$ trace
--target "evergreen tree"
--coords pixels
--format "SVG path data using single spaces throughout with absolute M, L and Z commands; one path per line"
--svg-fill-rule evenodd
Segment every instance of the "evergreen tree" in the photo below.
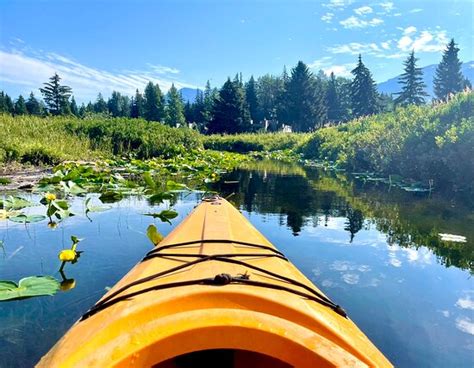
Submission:
M 263 125 L 263 128 L 267 128 L 270 130 L 274 130 L 278 129 L 278 119 L 280 119 L 280 115 L 278 114 L 279 108 L 280 97 L 283 96 L 284 90 L 283 78 L 268 74 L 259 78 L 257 82 L 257 95 L 260 120 L 267 120 L 268 127 Z M 283 101 L 282 97 L 280 101 Z
M 28 113 L 25 101 L 22 95 L 19 95 L 19 96 L 14 106 L 14 114 L 17 115 L 24 115 Z
M 394 111 L 396 103 L 391 94 L 385 93 L 381 93 L 378 97 L 378 111 L 382 113 Z
M 166 114 L 166 118 L 165 120 L 166 124 L 172 126 L 177 127 L 185 125 L 186 122 L 184 114 L 184 109 L 181 95 L 173 84 L 172 85 L 167 96 Z
M 113 91 L 107 103 L 108 110 L 113 117 L 117 117 L 122 116 L 121 105 L 121 95 L 118 91 Z
M 71 113 L 75 116 L 79 116 L 79 112 L 77 104 L 73 95 L 71 98 L 70 107 L 70 109 Z
M 202 102 L 202 107 L 200 120 L 201 122 L 201 131 L 205 130 L 213 119 L 214 115 L 213 117 L 215 107 L 215 103 L 219 96 L 219 93 L 216 88 L 212 89 L 209 80 L 207 80 Z
M 194 107 L 189 100 L 185 103 L 184 108 L 184 114 L 185 120 L 188 124 L 195 123 L 196 123 L 195 118 L 194 111 Z
M 327 116 L 329 122 L 334 123 L 342 122 L 344 114 L 339 95 L 338 87 L 338 83 L 335 76 L 333 72 L 331 72 L 326 91 Z
M 461 72 L 461 66 L 462 64 L 458 58 L 458 53 L 459 49 L 456 45 L 453 38 L 451 40 L 443 54 L 442 59 L 436 70 L 434 80 L 434 91 L 437 99 L 445 99 L 450 94 L 462 91 L 464 87 L 464 78 Z
M 164 120 L 165 116 L 165 108 L 164 97 L 157 83 L 155 86 L 152 82 L 149 82 L 146 87 L 144 91 L 144 116 L 146 120 L 151 121 L 155 121 L 159 122 Z
M 414 55 L 414 51 L 412 51 L 407 59 L 404 63 L 404 73 L 399 78 L 399 82 L 402 86 L 402 91 L 398 93 L 398 97 L 395 99 L 395 103 L 404 106 L 413 104 L 416 105 L 420 105 L 425 103 L 425 99 L 428 95 L 425 91 L 426 86 L 423 81 L 421 68 L 416 68 L 416 61 L 418 60 Z
M 209 133 L 226 133 L 233 134 L 247 131 L 250 125 L 250 116 L 246 107 L 244 92 L 238 77 L 231 81 L 229 77 L 220 90 L 215 102 L 213 117 L 209 124 L 208 129 Z
M 378 111 L 377 104 L 377 93 L 375 83 L 369 70 L 362 62 L 361 55 L 359 55 L 358 64 L 351 72 L 354 76 L 354 78 L 351 84 L 351 93 L 352 113 L 354 117 L 357 117 L 374 114 Z
M 43 113 L 41 104 L 39 102 L 35 97 L 33 93 L 34 92 L 31 92 L 27 101 L 26 102 L 26 109 L 27 107 L 28 114 L 39 116 Z
M 82 103 L 79 109 L 79 117 L 84 118 L 86 114 L 86 107 L 84 103 Z
M 286 94 L 287 108 L 286 112 L 288 121 L 292 127 L 293 131 L 302 132 L 306 132 L 311 131 L 317 127 L 322 125 L 326 118 L 326 113 L 324 99 L 324 95 L 322 89 L 321 82 L 315 79 L 307 66 L 300 60 L 294 69 L 292 69 L 291 76 L 286 89 Z
M 253 121 L 253 124 L 257 124 L 260 120 L 259 112 L 261 111 L 259 109 L 256 88 L 256 84 L 253 76 L 251 76 L 245 87 L 245 96 L 249 111 L 251 120 Z
M 142 95 L 139 91 L 137 88 L 135 96 L 131 103 L 130 116 L 133 118 L 138 118 L 143 117 L 144 113 L 144 100 Z
M 108 109 L 107 108 L 107 104 L 104 99 L 101 93 L 99 93 L 96 101 L 94 105 L 94 112 L 97 113 L 107 113 Z
M 121 95 L 120 97 L 119 106 L 120 116 L 125 117 L 130 117 L 131 107 L 131 101 L 129 97 L 127 96 Z
M 60 82 L 61 79 L 57 73 L 56 73 L 50 78 L 50 82 L 43 83 L 45 87 L 39 89 L 43 96 L 45 102 L 50 113 L 54 115 L 59 115 L 67 111 L 68 100 L 72 93 L 70 86 L 61 85 Z
M 86 107 L 86 112 L 90 114 L 90 113 L 94 113 L 94 106 L 91 101 L 89 101 Z

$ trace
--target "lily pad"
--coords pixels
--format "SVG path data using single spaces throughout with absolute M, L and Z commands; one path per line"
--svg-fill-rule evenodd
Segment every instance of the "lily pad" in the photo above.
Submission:
M 33 223 L 43 221 L 47 217 L 43 215 L 28 215 L 20 214 L 20 215 L 13 217 L 9 217 L 9 220 L 13 222 L 20 223 Z
M 111 203 L 119 201 L 123 199 L 123 196 L 121 192 L 115 191 L 104 191 L 99 198 L 103 203 Z
M 158 213 L 147 213 L 143 215 L 154 217 L 152 218 L 158 218 L 163 222 L 167 222 L 171 224 L 171 222 L 170 220 L 178 216 L 178 214 L 176 211 L 170 210 L 164 210 Z
M 0 208 L 2 208 L 8 210 L 16 210 L 31 206 L 33 206 L 33 203 L 23 198 L 19 197 L 17 197 L 9 196 L 8 198 L 4 199 L 0 199 Z
M 4 301 L 11 300 L 28 298 L 38 296 L 54 295 L 59 290 L 60 284 L 56 279 L 51 276 L 32 276 L 21 279 L 17 285 L 14 281 L 0 280 L 0 301 Z

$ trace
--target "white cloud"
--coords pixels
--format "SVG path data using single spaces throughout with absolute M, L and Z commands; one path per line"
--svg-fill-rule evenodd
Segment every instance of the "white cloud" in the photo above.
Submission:
M 343 77 L 347 77 L 351 76 L 351 70 L 354 68 L 355 64 L 351 63 L 339 65 L 334 65 L 332 62 L 332 57 L 327 56 L 316 60 L 309 64 L 308 65 L 309 68 L 317 70 L 322 70 L 328 77 L 332 72 L 337 76 Z M 332 223 L 328 223 L 328 228 L 331 228 Z M 335 226 L 340 226 L 339 224 Z
M 378 18 L 374 18 L 370 20 L 365 20 L 354 16 L 350 16 L 350 17 L 344 20 L 340 21 L 340 24 L 344 26 L 344 28 L 350 29 L 355 28 L 365 28 L 370 26 L 373 27 L 377 26 L 385 22 L 382 19 Z
M 322 16 L 321 15 L 321 20 L 322 20 L 327 23 L 330 23 L 333 17 L 334 17 L 334 13 L 328 12 L 327 13 Z
M 469 317 L 460 317 L 456 319 L 456 327 L 463 332 L 473 335 L 474 335 L 474 324 Z
M 76 99 L 83 100 L 94 100 L 99 92 L 108 95 L 114 90 L 129 95 L 133 94 L 137 88 L 142 90 L 149 81 L 159 84 L 162 90 L 167 91 L 173 82 L 178 88 L 195 86 L 176 80 L 179 70 L 171 67 L 153 64 L 147 64 L 145 70 L 139 70 L 111 72 L 98 69 L 87 66 L 57 53 L 38 51 L 33 51 L 26 47 L 27 53 L 16 50 L 0 50 L 0 81 L 8 82 L 13 84 L 26 86 L 25 89 L 37 89 L 55 73 L 59 74 L 64 83 L 72 87 Z
M 330 0 L 329 3 L 324 4 L 322 5 L 329 8 L 338 9 L 343 9 L 347 6 L 351 4 L 352 4 L 353 0 Z
M 364 44 L 355 42 L 352 42 L 347 44 L 337 45 L 333 47 L 328 47 L 328 51 L 335 54 L 341 54 L 348 53 L 346 54 L 357 55 L 363 53 L 372 54 L 380 49 L 377 44 L 373 43 L 368 44 Z
M 411 13 L 417 13 L 423 11 L 423 9 L 419 8 L 416 8 L 412 9 L 408 12 Z
M 381 47 L 386 50 L 389 50 L 390 48 L 391 41 L 386 41 L 388 42 L 381 42 Z
M 414 33 L 417 31 L 417 28 L 413 26 L 410 26 L 404 29 L 404 34 L 407 35 Z
M 474 310 L 474 300 L 472 299 L 471 299 L 470 295 L 467 295 L 463 298 L 459 298 L 456 303 L 455 305 L 460 308 Z
M 345 283 L 352 285 L 354 285 L 358 283 L 360 278 L 358 274 L 352 273 L 347 273 L 342 275 L 342 278 Z
M 394 5 L 393 2 L 384 2 L 377 5 L 380 5 L 383 9 L 384 11 L 388 13 L 392 11 L 394 9 Z
M 308 64 L 308 67 L 312 69 L 316 69 L 318 70 L 328 65 L 329 62 L 332 58 L 329 56 L 325 56 L 320 59 L 314 60 L 312 63 Z
M 359 15 L 369 14 L 373 12 L 373 9 L 371 7 L 367 6 L 363 6 L 356 9 L 354 9 L 354 12 Z
M 443 50 L 448 42 L 449 41 L 445 31 L 437 31 L 431 32 L 425 30 L 417 34 L 417 31 L 410 32 L 410 35 L 404 34 L 399 40 L 397 46 L 401 51 L 406 52 L 413 50 L 416 52 L 438 52 Z

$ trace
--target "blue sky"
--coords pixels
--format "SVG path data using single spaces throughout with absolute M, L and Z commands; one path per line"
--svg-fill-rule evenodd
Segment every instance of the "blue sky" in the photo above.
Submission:
M 213 86 L 220 86 L 227 77 L 242 71 L 245 80 L 251 75 L 258 76 L 268 73 L 280 74 L 285 64 L 290 69 L 301 59 L 316 72 L 321 69 L 328 73 L 334 71 L 337 75 L 348 76 L 360 52 L 378 83 L 401 73 L 403 61 L 412 48 L 420 59 L 419 66 L 438 63 L 445 44 L 453 37 L 461 49 L 460 58 L 464 61 L 474 60 L 473 0 L 446 1 L 366 1 L 344 0 L 309 1 L 251 1 L 207 0 L 144 1 L 104 0 L 100 1 L 0 0 L 0 88 L 15 97 L 20 93 L 38 92 L 38 87 L 56 71 L 63 77 L 63 82 L 71 86 L 78 101 L 94 100 L 99 91 L 108 97 L 113 89 L 131 95 L 136 88 L 142 89 L 148 80 L 156 81 L 166 91 L 173 82 L 179 87 L 202 87 L 209 78 Z

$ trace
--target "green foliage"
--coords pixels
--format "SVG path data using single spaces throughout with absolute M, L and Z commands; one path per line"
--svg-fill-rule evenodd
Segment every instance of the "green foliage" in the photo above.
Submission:
M 291 149 L 303 144 L 304 141 L 310 137 L 310 134 L 304 133 L 294 133 L 290 134 L 286 133 L 269 133 L 259 134 L 245 133 L 247 134 L 227 135 L 217 135 L 203 136 L 202 139 L 204 146 L 207 149 L 245 153 L 252 151 L 274 151 Z
M 65 110 L 67 110 L 68 104 L 68 100 L 72 93 L 71 87 L 63 85 L 59 83 L 61 79 L 57 73 L 56 73 L 51 77 L 49 82 L 45 83 L 43 88 L 40 88 L 40 91 L 43 95 L 44 100 L 51 114 L 56 115 L 64 114 Z
M 360 171 L 378 172 L 386 175 L 394 174 L 420 181 L 427 185 L 430 179 L 434 180 L 434 186 L 447 186 L 472 190 L 474 181 L 474 170 L 472 157 L 474 157 L 474 93 L 462 93 L 455 96 L 450 102 L 432 107 L 424 106 L 411 106 L 404 108 L 397 108 L 394 112 L 361 118 L 342 126 L 320 129 L 306 142 L 300 146 L 299 151 L 309 158 L 332 161 L 340 167 Z
M 50 276 L 32 276 L 21 279 L 18 284 L 12 281 L 0 280 L 0 301 L 14 300 L 40 296 L 54 295 L 59 289 L 59 282 L 54 278 Z
M 423 81 L 421 68 L 416 68 L 416 61 L 418 60 L 414 55 L 414 51 L 412 51 L 407 59 L 404 63 L 405 71 L 399 78 L 399 82 L 402 86 L 402 91 L 397 94 L 400 95 L 396 98 L 395 103 L 405 106 L 411 104 L 420 105 L 425 103 L 425 97 L 430 96 L 425 91 L 426 86 Z
M 361 55 L 359 55 L 358 64 L 351 72 L 354 76 L 354 78 L 351 84 L 351 92 L 352 112 L 354 117 L 358 117 L 377 113 L 377 92 L 375 84 L 370 71 L 362 62 Z
M 459 48 L 457 48 L 453 38 L 451 40 L 443 54 L 441 63 L 437 67 L 434 79 L 434 91 L 437 98 L 441 100 L 445 99 L 449 94 L 453 94 L 462 91 L 464 87 L 464 78 L 461 72 L 461 63 L 458 57 Z
M 165 117 L 165 110 L 164 97 L 160 89 L 158 84 L 154 85 L 150 81 L 145 88 L 144 92 L 143 115 L 146 120 L 151 121 L 162 122 Z
M 166 108 L 166 116 L 165 121 L 167 125 L 175 127 L 185 126 L 184 108 L 181 96 L 176 88 L 173 83 L 168 93 L 168 96 Z

